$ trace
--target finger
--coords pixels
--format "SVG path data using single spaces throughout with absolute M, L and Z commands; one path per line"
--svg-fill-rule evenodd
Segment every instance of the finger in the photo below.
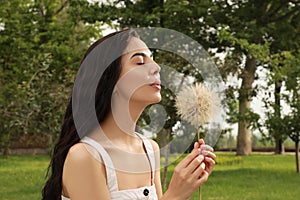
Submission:
M 203 161 L 200 166 L 202 169 L 205 169 L 206 165 Z
M 206 166 L 204 162 L 201 162 L 190 174 L 190 178 L 194 181 L 198 180 L 202 175 L 202 173 L 204 173 Z
M 213 152 L 214 150 L 211 146 L 207 145 L 202 145 L 201 144 L 200 149 L 202 152 L 204 150 Z
M 203 155 L 199 155 L 199 156 L 195 158 L 195 159 L 190 162 L 190 163 L 186 168 L 186 169 L 188 173 L 192 173 L 199 168 L 199 165 L 200 167 L 203 162 L 205 168 L 205 165 L 203 161 L 204 161 L 204 157 Z
M 199 151 L 195 149 L 189 154 L 180 162 L 179 163 L 177 166 L 179 168 L 184 168 L 188 166 L 191 162 L 193 160 L 199 155 Z
M 199 139 L 198 141 L 199 145 L 204 145 L 205 143 L 203 139 Z
M 208 180 L 209 173 L 204 170 L 203 170 L 201 174 L 201 177 L 197 180 L 196 181 L 197 186 L 198 184 L 198 188 L 200 186 Z
M 205 151 L 203 151 L 200 153 L 206 157 L 208 157 L 214 160 L 216 160 L 216 156 L 213 152 L 204 150 Z
M 194 145 L 194 149 L 196 149 L 200 148 L 200 144 L 197 142 L 195 142 Z
M 206 166 L 205 170 L 210 174 L 212 171 L 215 165 L 215 161 L 212 159 L 208 157 L 205 157 L 205 162 Z
M 212 159 L 208 157 L 205 157 L 204 159 L 206 164 L 208 165 L 206 166 L 214 166 L 215 164 L 215 160 Z
M 197 175 L 195 170 L 195 176 L 196 178 L 194 182 L 196 187 L 197 188 L 201 186 L 202 184 L 208 180 L 209 173 L 206 171 L 201 168 L 203 167 L 199 167 L 199 169 L 197 169 Z

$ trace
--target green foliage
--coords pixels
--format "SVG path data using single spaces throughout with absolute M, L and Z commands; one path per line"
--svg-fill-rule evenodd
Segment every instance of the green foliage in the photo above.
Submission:
M 81 58 L 91 39 L 99 37 L 99 25 L 108 24 L 114 28 L 137 27 L 163 27 L 173 29 L 183 33 L 198 41 L 205 49 L 216 48 L 216 53 L 226 53 L 225 62 L 219 62 L 220 71 L 225 80 L 230 75 L 240 80 L 245 78 L 245 58 L 255 58 L 256 67 L 262 66 L 268 69 L 271 75 L 269 85 L 274 85 L 274 81 L 283 78 L 288 88 L 297 88 L 298 82 L 293 81 L 297 75 L 295 67 L 287 68 L 297 58 L 300 38 L 300 6 L 298 1 L 269 0 L 261 1 L 218 0 L 214 1 L 204 0 L 169 0 L 165 1 L 157 0 L 152 1 L 142 0 L 117 0 L 113 1 L 89 3 L 85 0 L 53 1 L 13 0 L 9 1 L 1 1 L 0 16 L 0 82 L 2 86 L 0 92 L 0 128 L 2 145 L 8 145 L 7 141 L 16 134 L 50 133 L 55 136 L 59 131 L 65 106 L 68 100 L 72 83 Z M 259 127 L 260 116 L 250 109 L 246 109 L 246 113 L 240 113 L 239 98 L 246 97 L 249 101 L 262 88 L 241 88 L 234 86 L 229 86 L 227 92 L 229 123 L 236 123 L 240 121 L 249 122 L 247 127 Z M 160 52 L 156 55 L 158 61 L 173 63 L 178 65 L 169 64 L 185 76 L 189 75 L 195 77 L 195 81 L 202 81 L 201 74 L 195 70 L 182 59 Z M 174 96 L 170 91 L 162 89 L 162 93 L 167 112 L 169 116 L 165 128 L 171 128 L 178 120 L 175 115 Z M 277 130 L 278 121 L 283 117 L 274 117 L 271 110 L 270 119 L 267 126 L 270 131 Z M 143 113 L 143 124 L 149 122 L 149 116 Z M 254 72 L 254 79 L 260 78 Z M 269 101 L 268 106 L 275 109 L 272 105 Z
M 291 110 L 286 116 L 280 113 L 281 109 L 282 109 L 280 105 L 276 104 L 276 102 L 270 102 L 270 100 L 266 99 L 265 102 L 266 107 L 270 109 L 265 113 L 267 114 L 266 125 L 269 131 L 270 135 L 276 138 L 283 137 L 281 138 L 286 139 L 288 135 L 293 133 L 299 132 L 298 121 L 300 119 L 298 115 L 299 111 L 299 81 L 300 81 L 299 60 L 300 52 L 292 50 L 290 51 L 283 51 L 279 53 L 272 56 L 272 62 L 269 64 L 272 68 L 272 72 L 270 82 L 274 81 L 279 80 L 285 84 L 287 91 L 283 94 L 279 94 L 282 98 L 283 101 L 285 101 Z
M 287 90 L 291 93 L 290 94 L 285 96 L 286 101 L 290 107 L 291 111 L 290 112 L 284 119 L 286 132 L 295 143 L 300 141 L 300 126 L 299 122 L 300 118 L 300 93 L 299 95 L 300 87 L 300 68 L 299 70 L 300 63 L 299 59 L 300 55 L 300 50 L 297 52 L 292 53 L 286 52 L 285 53 L 285 69 L 283 70 L 283 74 L 285 79 L 286 85 Z
M 74 17 L 69 12 L 71 9 L 67 2 L 63 2 L 58 0 L 50 1 L 13 0 L 3 2 L 0 9 L 0 20 L 3 27 L 0 31 L 1 35 L 0 44 L 0 75 L 1 79 L 0 102 L 0 109 L 1 117 L 0 122 L 1 142 L 5 138 L 13 137 L 18 134 L 27 134 L 42 133 L 51 134 L 55 137 L 59 132 L 65 107 L 71 92 L 71 84 L 74 80 L 75 74 L 82 56 L 89 43 L 91 38 L 97 36 L 96 30 L 93 26 L 85 24 L 78 18 L 74 21 Z M 4 146 L 9 144 L 5 141 Z
M 227 51 L 227 55 L 223 66 L 221 70 L 228 74 L 235 76 L 241 79 L 246 83 L 250 80 L 248 75 L 249 71 L 244 63 L 246 58 L 246 65 L 249 58 L 256 58 L 255 65 L 264 67 L 270 71 L 271 76 L 268 86 L 275 84 L 281 83 L 282 75 L 281 68 L 285 59 L 281 56 L 283 51 L 288 51 L 299 48 L 299 27 L 300 6 L 299 2 L 291 1 L 274 1 L 276 0 L 260 1 L 249 0 L 247 1 L 234 1 L 220 0 L 214 2 L 212 10 L 216 26 L 217 34 L 220 44 L 220 48 Z M 233 91 L 238 89 L 232 86 L 227 94 L 234 99 L 228 99 L 228 111 L 229 118 L 228 122 L 247 122 L 248 126 L 260 129 L 263 124 L 259 120 L 260 116 L 256 114 L 249 108 L 243 113 L 239 112 L 241 104 L 237 105 L 237 100 L 233 97 L 246 98 L 250 103 L 252 97 L 258 93 L 258 90 L 262 90 L 265 88 L 252 88 L 251 85 L 246 87 L 241 87 L 238 91 L 238 95 Z M 269 136 L 279 139 L 285 139 L 282 117 L 280 113 L 279 97 L 276 97 L 276 102 L 272 102 L 270 98 L 266 97 L 265 101 L 267 108 L 267 114 L 266 127 L 269 131 Z M 254 79 L 261 78 L 256 75 L 256 69 L 254 68 Z
M 256 73 L 257 66 L 262 66 L 271 69 L 271 63 L 275 54 L 288 49 L 299 47 L 299 43 L 294 41 L 299 41 L 299 3 L 294 1 L 280 1 L 274 0 L 260 1 L 250 0 L 244 1 L 234 0 L 230 1 L 224 0 L 211 1 L 205 0 L 194 0 L 190 1 L 182 0 L 178 1 L 172 0 L 163 1 L 159 0 L 149 1 L 143 0 L 133 1 L 129 0 L 123 1 L 119 0 L 102 3 L 98 3 L 88 4 L 84 1 L 70 1 L 78 6 L 74 9 L 84 16 L 95 16 L 93 17 L 88 17 L 92 22 L 104 20 L 114 27 L 163 27 L 173 29 L 186 34 L 196 40 L 207 49 L 212 48 L 216 48 L 218 53 L 222 52 L 227 54 L 224 63 L 220 62 L 220 70 L 225 80 L 230 75 L 234 76 L 246 83 L 250 83 L 240 88 L 233 86 L 229 88 L 228 102 L 228 113 L 229 117 L 228 122 L 233 123 L 243 121 L 247 127 L 260 128 L 259 119 L 261 117 L 249 108 L 242 108 L 245 104 L 241 106 L 237 98 L 250 102 L 252 97 L 256 95 L 261 88 L 253 88 L 251 78 L 255 79 L 259 78 Z M 245 59 L 253 59 L 253 69 L 247 71 L 247 67 L 245 64 Z M 173 95 L 163 91 L 163 97 L 172 104 Z M 192 74 L 199 82 L 199 76 L 193 74 L 193 69 L 188 69 L 183 72 L 185 75 Z M 176 119 L 170 116 L 170 112 L 168 112 L 170 118 L 168 127 L 173 126 Z M 252 73 L 252 76 L 247 76 L 248 71 Z M 146 114 L 142 117 L 147 121 Z M 168 110 L 172 111 L 172 105 Z M 240 112 L 244 110 L 247 112 Z
M 290 1 L 288 5 L 285 6 L 283 1 L 280 8 L 280 2 L 272 2 L 269 9 L 271 10 L 277 7 L 277 13 L 274 11 L 270 11 L 273 15 L 274 19 L 270 18 L 266 19 L 272 22 L 268 24 L 268 28 L 271 32 L 272 40 L 270 48 L 270 53 L 267 65 L 270 71 L 269 74 L 268 87 L 274 85 L 274 91 L 275 101 L 270 100 L 269 95 L 264 101 L 267 109 L 266 114 L 267 117 L 266 122 L 266 126 L 269 131 L 269 135 L 277 140 L 285 140 L 288 134 L 286 128 L 286 117 L 281 114 L 282 109 L 280 101 L 286 100 L 285 95 L 281 94 L 281 88 L 284 84 L 291 92 L 292 88 L 296 89 L 296 82 L 293 81 L 297 79 L 297 73 L 294 73 L 296 69 L 296 65 L 291 63 L 291 59 L 291 55 L 298 51 L 300 45 L 299 40 L 300 42 L 299 34 L 300 28 L 299 19 L 300 15 L 299 8 L 299 2 Z M 293 80 L 291 82 L 287 79 Z
M 238 38 L 234 33 L 234 31 L 229 28 L 225 27 L 222 27 L 218 32 L 218 36 L 219 40 L 221 43 L 225 41 L 230 43 L 230 45 L 235 47 L 239 49 L 239 53 L 243 52 L 247 55 L 251 57 L 257 58 L 259 60 L 264 61 L 268 58 L 270 46 L 270 42 L 263 43 L 265 44 L 255 43 L 251 43 L 246 39 L 242 38 Z
M 224 131 L 224 133 L 220 135 L 220 139 L 219 137 L 218 141 L 214 147 L 215 150 L 218 150 L 224 148 L 231 149 L 235 149 L 236 147 L 236 137 L 232 134 L 232 130 L 231 129 L 227 129 L 229 130 Z

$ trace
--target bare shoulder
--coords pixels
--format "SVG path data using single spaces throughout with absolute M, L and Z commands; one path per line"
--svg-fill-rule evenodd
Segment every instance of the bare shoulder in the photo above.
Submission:
M 157 142 L 151 139 L 148 139 L 150 142 L 152 146 L 154 152 L 155 158 L 155 170 L 156 170 L 155 174 L 156 174 L 155 176 L 157 180 L 155 181 L 157 186 L 157 188 L 156 188 L 158 193 L 161 193 L 160 178 L 160 148 Z
M 66 161 L 77 162 L 84 162 L 91 161 L 92 157 L 88 150 L 87 149 L 85 145 L 86 144 L 80 143 L 76 143 L 78 144 L 73 145 L 70 149 L 67 155 L 66 160 Z
M 67 156 L 76 160 L 78 159 L 80 161 L 82 159 L 90 159 L 92 158 L 97 160 L 98 161 L 102 161 L 102 157 L 101 159 L 100 155 L 95 148 L 87 144 L 83 143 L 78 143 L 74 145 L 70 148 L 70 149 Z
M 156 152 L 160 150 L 158 143 L 152 139 L 148 139 L 150 142 L 154 151 Z
M 101 169 L 103 165 L 102 166 L 102 162 L 100 162 L 99 155 L 94 148 L 89 146 L 89 145 L 82 143 L 77 143 L 70 148 L 64 163 L 64 172 L 68 171 L 70 172 L 79 171 L 83 169 L 91 169 L 89 170 Z
M 77 143 L 70 148 L 64 163 L 62 180 L 63 186 L 63 194 L 73 199 L 77 198 L 78 199 L 97 199 L 93 197 L 96 197 L 102 199 L 101 196 L 103 193 L 107 194 L 106 181 L 105 166 L 100 162 L 96 160 L 87 148 L 87 144 L 81 143 Z M 86 198 L 90 196 L 92 198 Z M 100 189 L 101 195 L 99 192 Z

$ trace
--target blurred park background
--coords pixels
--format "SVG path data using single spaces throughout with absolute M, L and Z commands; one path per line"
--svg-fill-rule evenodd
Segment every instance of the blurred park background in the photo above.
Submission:
M 72 86 L 83 55 L 92 42 L 108 33 L 128 27 L 161 27 L 171 29 L 185 34 L 198 42 L 204 47 L 216 64 L 226 85 L 226 100 L 223 105 L 226 111 L 226 125 L 215 147 L 218 157 L 216 169 L 211 178 L 203 188 L 203 199 L 296 199 L 300 197 L 300 189 L 299 163 L 298 159 L 300 132 L 300 0 L 294 0 L 151 0 L 4 0 L 0 0 L 0 79 L 1 83 L 0 96 L 0 180 L 0 199 L 39 199 L 51 152 L 59 134 L 65 109 L 72 90 Z M 163 129 L 155 138 L 162 147 L 175 137 L 180 137 L 172 131 L 178 120 L 174 106 L 175 93 L 163 88 L 162 95 L 164 100 L 160 103 L 166 108 L 168 118 Z M 201 73 L 181 58 L 160 51 L 155 58 L 158 63 L 168 63 L 179 72 L 194 77 L 194 81 L 202 81 Z M 162 156 L 162 162 L 171 162 L 169 169 L 162 169 L 163 185 L 167 185 L 174 163 L 167 153 Z M 149 123 L 149 116 L 145 112 L 139 122 L 142 125 Z M 193 138 L 183 137 L 179 145 L 192 143 Z M 176 148 L 168 151 L 176 154 Z

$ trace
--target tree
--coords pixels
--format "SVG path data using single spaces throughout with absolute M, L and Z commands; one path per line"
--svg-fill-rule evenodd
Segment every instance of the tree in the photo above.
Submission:
M 290 1 L 288 2 L 283 2 L 279 5 L 277 5 L 279 11 L 280 7 L 284 8 L 281 15 L 282 17 L 280 18 L 274 23 L 270 25 L 271 30 L 273 30 L 272 35 L 273 40 L 270 47 L 270 53 L 269 60 L 267 65 L 270 72 L 270 77 L 268 87 L 273 86 L 274 90 L 273 95 L 275 101 L 269 100 L 273 98 L 267 98 L 265 102 L 267 106 L 271 106 L 274 110 L 268 113 L 267 114 L 267 122 L 271 120 L 278 119 L 278 122 L 273 123 L 273 125 L 269 124 L 268 128 L 270 132 L 270 136 L 274 138 L 276 146 L 275 147 L 275 153 L 280 154 L 284 151 L 282 144 L 286 137 L 286 136 L 279 126 L 277 125 L 283 123 L 279 121 L 283 118 L 281 113 L 282 107 L 281 103 L 282 99 L 282 86 L 284 83 L 283 72 L 286 65 L 286 61 L 287 57 L 284 55 L 286 51 L 293 52 L 297 51 L 300 45 L 299 43 L 300 39 L 299 35 L 300 29 L 299 18 L 300 20 L 299 2 L 295 1 Z M 271 6 L 276 7 L 276 5 L 269 5 Z M 266 91 L 270 90 L 266 88 Z M 287 13 L 284 15 L 282 14 Z
M 299 69 L 300 63 L 299 58 L 300 54 L 300 50 L 292 53 L 286 51 L 284 55 L 285 57 L 285 64 L 286 66 L 283 71 L 284 79 L 286 83 L 286 88 L 290 93 L 284 96 L 287 102 L 291 109 L 290 113 L 283 118 L 284 125 L 283 126 L 287 135 L 294 141 L 295 145 L 296 170 L 300 174 L 299 160 L 299 156 L 300 126 L 300 122 L 299 124 L 300 118 L 300 67 Z
M 71 90 L 71 84 L 74 80 L 75 73 L 79 65 L 80 60 L 92 37 L 98 36 L 96 30 L 90 25 L 84 24 L 80 18 L 72 11 L 77 7 L 70 7 L 67 1 L 34 0 L 13 0 L 11 1 L 2 1 L 0 11 L 1 30 L 0 47 L 0 62 L 1 66 L 0 73 L 1 78 L 0 107 L 1 118 L 0 127 L 2 145 L 5 149 L 9 148 L 10 141 L 17 135 L 19 139 L 22 134 L 29 135 L 32 141 L 37 139 L 42 134 L 48 134 L 55 138 L 58 134 L 60 129 L 62 118 Z
M 251 110 L 250 105 L 252 97 L 255 96 L 257 88 L 253 88 L 254 81 L 257 77 L 257 66 L 265 66 L 271 51 L 280 52 L 282 46 L 274 45 L 284 41 L 278 36 L 285 32 L 280 25 L 287 24 L 291 18 L 295 20 L 294 16 L 299 16 L 299 1 L 277 1 L 273 0 L 261 1 L 247 0 L 249 1 L 234 1 L 220 0 L 214 2 L 214 6 L 211 11 L 215 20 L 216 28 L 219 32 L 220 46 L 223 46 L 223 49 L 229 49 L 225 64 L 225 70 L 238 76 L 241 80 L 241 85 L 238 89 L 238 122 L 239 126 L 238 130 L 237 155 L 251 155 L 251 123 L 257 121 L 257 116 Z

